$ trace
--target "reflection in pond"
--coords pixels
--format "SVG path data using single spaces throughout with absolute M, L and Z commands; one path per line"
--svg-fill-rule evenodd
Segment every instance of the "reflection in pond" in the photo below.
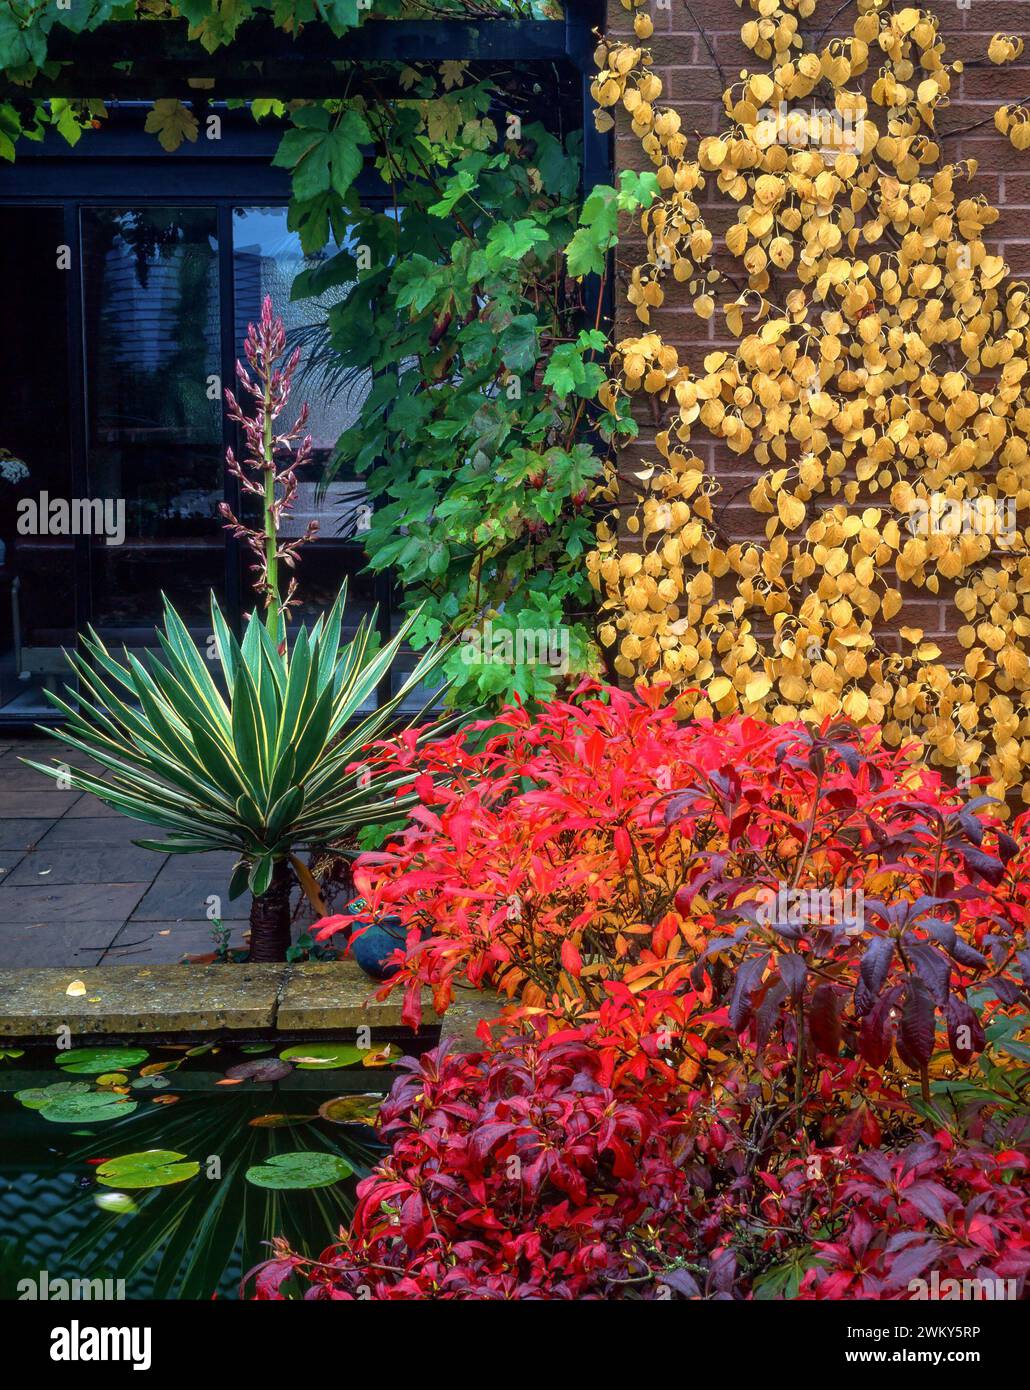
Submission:
M 127 1299 L 235 1297 L 241 1275 L 267 1255 L 267 1241 L 284 1234 L 295 1248 L 316 1255 L 333 1241 L 353 1209 L 354 1189 L 382 1152 L 369 1125 L 392 1078 L 390 1050 L 359 1051 L 352 1043 L 285 1047 L 262 1043 L 245 1046 L 111 1046 L 9 1054 L 0 1064 L 0 1298 L 19 1298 L 19 1281 L 40 1279 L 123 1280 Z

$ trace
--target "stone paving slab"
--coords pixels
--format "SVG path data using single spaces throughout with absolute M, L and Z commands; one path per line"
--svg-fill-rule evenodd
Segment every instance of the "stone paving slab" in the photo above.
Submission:
M 7 792 L 27 791 L 32 793 L 51 792 L 57 789 L 55 784 L 48 780 L 46 776 L 35 768 L 28 766 L 18 758 L 0 760 L 0 791 Z
M 10 886 L 31 887 L 78 884 L 147 883 L 152 882 L 164 859 L 150 850 L 131 846 L 96 846 L 42 847 L 26 853 L 16 869 L 5 881 Z
M 216 908 L 216 915 L 226 922 L 249 920 L 251 898 L 246 893 L 231 902 L 228 895 L 229 873 L 216 870 L 213 874 L 201 872 L 199 865 L 194 865 L 190 875 L 168 874 L 167 867 L 161 870 L 140 902 L 129 915 L 130 924 L 158 921 L 205 921 L 209 902 Z
M 0 960 L 5 968 L 20 969 L 52 965 L 74 973 L 84 968 L 95 967 L 100 964 L 111 936 L 111 927 L 102 923 L 74 923 L 54 922 L 8 927 L 0 932 Z
M 53 821 L 45 818 L 8 818 L 0 820 L 0 851 L 6 852 L 17 850 L 23 852 L 43 838 L 53 825 Z
M 48 886 L 21 887 L 5 884 L 0 888 L 0 966 L 4 963 L 2 944 L 4 929 L 23 924 L 39 924 L 104 923 L 110 927 L 109 939 L 145 894 L 148 885 L 144 883 L 71 883 Z
M 161 829 L 124 816 L 108 817 L 89 817 L 75 818 L 67 815 L 55 821 L 42 838 L 41 843 L 49 850 L 59 847 L 90 845 L 131 845 L 135 839 L 162 839 Z
M 20 788 L 10 790 L 0 787 L 0 819 L 18 819 L 28 817 L 60 817 L 83 795 L 79 790 L 64 791 L 47 787 L 41 775 L 39 781 L 43 784 L 36 789 Z
M 89 793 L 84 793 L 65 814 L 65 819 L 94 818 L 112 818 L 117 819 L 122 817 L 122 813 L 115 808 L 108 805 Z
M 168 964 L 180 962 L 185 955 L 198 956 L 210 953 L 214 948 L 215 942 L 211 922 L 175 921 L 129 922 L 122 928 L 109 946 L 102 962 L 103 966 L 137 962 L 144 964 Z M 242 949 L 246 944 L 242 938 L 243 923 L 235 923 L 228 944 L 229 949 Z

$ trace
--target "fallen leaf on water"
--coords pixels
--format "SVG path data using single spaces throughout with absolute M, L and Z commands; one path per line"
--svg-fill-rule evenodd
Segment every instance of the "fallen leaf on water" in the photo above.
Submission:
M 71 996 L 82 996 L 86 994 L 86 985 L 80 980 L 75 980 L 70 983 L 66 990 L 66 995 Z
M 363 1060 L 363 1067 L 377 1067 L 386 1065 L 395 1057 L 401 1054 L 401 1049 L 392 1044 L 388 1043 L 380 1048 L 367 1052 Z
M 242 1084 L 242 1078 L 230 1078 L 226 1077 L 216 1082 L 215 1084 L 221 1086 L 232 1086 Z

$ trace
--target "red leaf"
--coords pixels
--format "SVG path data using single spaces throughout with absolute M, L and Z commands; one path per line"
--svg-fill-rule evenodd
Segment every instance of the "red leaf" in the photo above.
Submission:
M 628 830 L 623 826 L 617 826 L 614 835 L 614 846 L 618 863 L 620 870 L 624 870 L 629 863 L 632 856 L 632 843 Z
M 582 959 L 579 951 L 571 939 L 566 938 L 561 944 L 560 955 L 563 968 L 574 978 L 578 978 L 582 971 Z

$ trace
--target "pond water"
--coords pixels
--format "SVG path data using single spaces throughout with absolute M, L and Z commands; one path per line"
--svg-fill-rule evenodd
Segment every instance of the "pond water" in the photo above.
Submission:
M 394 1076 L 390 1052 L 360 1052 L 351 1043 L 172 1046 L 127 1043 L 61 1051 L 52 1048 L 0 1056 L 0 1299 L 32 1297 L 28 1279 L 51 1298 L 71 1295 L 71 1280 L 112 1279 L 107 1295 L 131 1299 L 237 1297 L 240 1276 L 270 1253 L 267 1242 L 280 1234 L 297 1250 L 315 1256 L 332 1242 L 352 1211 L 355 1186 L 383 1152 L 369 1123 Z M 66 1295 L 56 1280 L 69 1281 Z

